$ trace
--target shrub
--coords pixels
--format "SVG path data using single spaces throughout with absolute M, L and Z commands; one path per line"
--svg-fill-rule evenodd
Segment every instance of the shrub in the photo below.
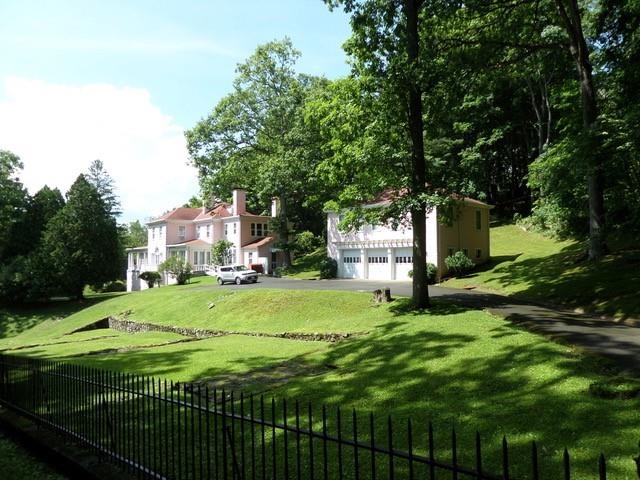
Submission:
M 184 285 L 192 277 L 192 269 L 191 264 L 181 257 L 177 255 L 173 255 L 160 264 L 158 268 L 160 272 L 165 272 L 175 277 L 177 285 Z
M 140 279 L 144 280 L 147 284 L 149 288 L 153 288 L 154 286 L 160 282 L 161 277 L 160 273 L 159 273 L 155 271 L 144 271 L 146 272 L 142 272 L 139 276 Z
M 320 263 L 320 279 L 329 279 L 337 277 L 338 265 L 336 260 L 329 257 L 325 257 Z
M 304 231 L 296 235 L 294 245 L 294 249 L 295 253 L 303 255 L 308 254 L 313 252 L 317 249 L 324 245 L 324 239 L 315 235 L 309 231 Z
M 436 283 L 437 277 L 437 266 L 434 264 L 429 262 L 428 261 L 426 270 L 427 282 L 428 285 L 432 285 Z M 413 278 L 413 270 L 409 270 L 408 275 L 411 278 Z
M 471 270 L 475 266 L 473 262 L 463 251 L 458 251 L 452 255 L 445 258 L 445 263 L 449 271 L 455 276 L 460 276 L 465 274 Z
M 282 266 L 279 266 L 274 269 L 273 274 L 274 277 L 279 278 L 286 274 L 288 270 L 287 268 Z
M 126 283 L 121 280 L 115 280 L 113 281 L 107 282 L 100 287 L 99 291 L 103 293 L 118 292 L 126 292 Z

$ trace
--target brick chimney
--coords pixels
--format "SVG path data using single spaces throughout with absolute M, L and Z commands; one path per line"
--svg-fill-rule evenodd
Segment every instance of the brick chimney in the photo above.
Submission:
M 243 189 L 237 188 L 233 190 L 233 211 L 234 215 L 242 215 L 246 213 L 246 191 Z

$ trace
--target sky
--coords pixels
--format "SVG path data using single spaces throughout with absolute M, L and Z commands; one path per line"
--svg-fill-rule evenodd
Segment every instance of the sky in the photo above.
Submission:
M 247 59 L 261 43 L 289 37 L 302 55 L 296 66 L 299 72 L 335 79 L 350 72 L 341 46 L 351 33 L 347 16 L 339 10 L 331 12 L 321 0 L 0 0 L 0 148 L 18 154 L 24 166 L 18 177 L 32 195 L 45 185 L 66 193 L 79 174 L 87 172 L 92 161 L 99 158 L 112 179 L 124 213 L 118 222 L 143 221 L 183 204 L 199 193 L 196 169 L 189 165 L 184 133 L 209 113 L 222 97 L 231 92 L 237 65 Z

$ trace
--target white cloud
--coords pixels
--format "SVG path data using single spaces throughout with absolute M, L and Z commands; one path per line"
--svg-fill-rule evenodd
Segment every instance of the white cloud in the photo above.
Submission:
M 45 185 L 59 188 L 64 194 L 80 173 L 85 173 L 93 160 L 100 159 L 113 180 L 124 211 L 121 221 L 125 222 L 157 215 L 169 209 L 182 204 L 198 192 L 196 170 L 187 164 L 188 157 L 182 127 L 154 106 L 148 90 L 104 84 L 96 84 L 76 86 L 51 84 L 41 81 L 15 77 L 4 78 L 0 95 L 0 148 L 12 151 L 20 157 L 24 164 L 21 180 L 32 194 Z

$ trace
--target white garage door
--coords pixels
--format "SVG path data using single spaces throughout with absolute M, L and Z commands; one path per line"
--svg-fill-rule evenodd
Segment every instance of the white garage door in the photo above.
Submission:
M 408 272 L 413 269 L 412 256 L 412 248 L 397 248 L 394 255 L 395 267 L 395 280 L 409 280 Z
M 363 278 L 363 267 L 360 250 L 356 249 L 357 250 L 341 250 L 340 260 L 338 276 L 341 278 Z
M 377 280 L 386 280 L 391 279 L 391 266 L 388 262 L 389 258 L 387 253 L 387 249 L 371 249 L 367 251 L 368 273 L 368 279 Z

